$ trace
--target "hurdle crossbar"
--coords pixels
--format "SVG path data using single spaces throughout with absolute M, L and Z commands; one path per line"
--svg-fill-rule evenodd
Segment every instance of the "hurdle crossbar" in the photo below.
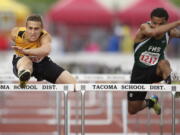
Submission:
M 0 91 L 75 91 L 73 90 L 78 91 L 150 91 L 169 92 L 180 92 L 180 85 L 176 85 L 158 84 L 122 84 L 118 83 L 114 84 L 108 84 L 102 83 L 104 84 L 94 83 L 89 83 L 87 84 L 75 84 L 77 85 L 69 84 L 26 84 L 28 85 L 24 88 L 20 88 L 19 84 L 0 84 Z

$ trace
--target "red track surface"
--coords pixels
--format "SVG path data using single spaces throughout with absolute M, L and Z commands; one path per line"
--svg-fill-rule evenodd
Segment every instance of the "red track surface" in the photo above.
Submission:
M 57 131 L 56 120 L 56 106 L 55 93 L 27 92 L 8 92 L 4 93 L 0 92 L 0 99 L 1 103 L 0 108 L 0 134 L 5 133 L 2 135 L 8 135 L 11 133 L 29 133 L 33 135 L 35 133 L 44 133 L 51 134 Z M 123 133 L 122 112 L 122 99 L 126 99 L 126 93 L 118 92 L 114 92 L 112 96 L 113 102 L 112 118 L 112 122 L 108 124 L 104 123 L 94 125 L 87 122 L 90 120 L 96 121 L 101 120 L 107 120 L 107 106 L 108 102 L 106 98 L 106 93 L 96 93 L 95 98 L 92 99 L 91 93 L 86 94 L 86 112 L 87 114 L 85 120 L 86 120 L 85 131 L 87 133 L 92 133 L 96 134 L 101 133 Z M 151 130 L 151 134 L 156 133 L 160 133 L 160 117 L 155 115 L 151 111 L 149 121 L 147 117 L 147 109 L 134 116 L 128 115 L 128 133 L 146 133 Z M 165 94 L 164 99 L 164 104 L 163 119 L 164 117 L 163 133 L 171 134 L 172 127 L 171 110 L 171 94 Z M 176 101 L 176 118 L 177 122 L 176 127 L 176 133 L 180 135 L 180 107 L 179 98 Z M 75 121 L 75 105 L 76 105 L 74 93 L 70 93 L 69 98 L 71 102 L 71 113 L 74 115 L 71 115 L 71 120 Z M 78 125 L 71 124 L 71 133 L 81 132 L 81 127 Z M 78 111 L 80 114 L 80 95 L 78 94 L 78 105 L 79 103 Z M 95 104 L 87 105 L 90 100 L 95 100 Z M 61 131 L 61 135 L 63 135 L 64 129 L 62 121 Z M 81 115 L 77 115 L 79 123 L 80 121 Z M 63 106 L 61 106 L 62 114 L 63 112 Z M 150 126 L 146 122 L 150 121 Z M 60 100 L 62 103 L 63 99 Z M 63 120 L 63 115 L 61 117 Z

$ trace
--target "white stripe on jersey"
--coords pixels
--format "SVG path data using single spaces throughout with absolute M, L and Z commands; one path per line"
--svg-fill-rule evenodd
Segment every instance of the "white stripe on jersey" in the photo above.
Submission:
M 166 37 L 167 45 L 169 41 L 169 36 L 167 31 L 166 34 L 165 32 Z
M 149 38 L 144 41 L 138 44 L 134 52 L 135 53 L 136 53 L 138 49 L 142 46 L 148 41 L 152 38 Z

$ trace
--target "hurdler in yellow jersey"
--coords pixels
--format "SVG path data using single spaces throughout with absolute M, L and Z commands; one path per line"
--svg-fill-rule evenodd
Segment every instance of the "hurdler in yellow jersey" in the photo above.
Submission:
M 52 59 L 48 56 L 51 50 L 51 38 L 50 34 L 43 29 L 43 23 L 41 17 L 38 15 L 32 15 L 27 18 L 25 27 L 13 28 L 11 33 L 11 37 L 15 44 L 12 48 L 15 50 L 15 54 L 12 61 L 13 67 L 13 73 L 19 78 L 21 87 L 23 88 L 27 85 L 26 84 L 32 75 L 34 77 L 38 80 L 36 81 L 45 80 L 54 84 L 61 84 L 59 83 L 68 84 L 75 84 L 76 82 L 75 78 L 66 70 L 61 67 L 51 60 Z
M 35 41 L 31 42 L 27 40 L 25 36 L 26 28 L 27 27 L 19 27 L 18 29 L 17 27 L 17 32 L 15 38 L 15 46 L 12 47 L 15 49 L 15 53 L 14 57 L 21 57 L 26 56 L 32 60 L 32 62 L 38 62 L 42 60 L 44 58 L 41 56 L 36 56 L 24 54 L 24 53 L 21 49 L 22 47 L 22 49 L 26 49 L 37 48 L 41 46 L 40 41 L 42 37 L 46 34 L 48 33 L 44 30 L 42 30 L 40 34 L 38 39 Z M 21 69 L 23 70 L 19 70 L 17 75 L 20 81 L 20 86 L 21 88 L 25 88 L 26 85 L 31 76 L 31 71 L 27 69 Z M 19 49 L 17 49 L 18 47 Z
M 45 30 L 42 30 L 40 35 L 38 39 L 37 40 L 33 42 L 28 42 L 30 41 L 26 40 L 25 35 L 26 28 L 24 27 L 21 27 L 17 28 L 17 31 L 16 36 L 14 42 L 15 40 L 15 46 L 21 48 L 25 49 L 36 48 L 40 47 L 40 41 L 41 37 L 47 33 Z M 25 69 L 18 71 L 18 75 L 20 82 L 20 86 L 21 88 L 25 88 L 26 84 L 30 78 L 31 77 L 31 73 L 30 70 L 26 69 Z M 22 50 L 15 49 L 15 56 L 18 57 L 28 56 L 33 62 L 37 62 L 41 60 L 43 58 L 41 57 L 29 55 L 26 55 L 22 52 L 20 51 Z

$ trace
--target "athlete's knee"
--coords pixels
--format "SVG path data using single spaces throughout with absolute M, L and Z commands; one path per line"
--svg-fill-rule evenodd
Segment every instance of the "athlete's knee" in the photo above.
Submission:
M 31 73 L 33 70 L 33 64 L 31 60 L 25 57 L 24 57 L 20 59 L 17 64 L 17 68 L 18 70 L 22 70 L 26 69 L 30 70 Z
M 19 60 L 17 64 L 18 65 L 32 65 L 32 61 L 26 56 L 25 56 L 20 59 Z
M 161 60 L 158 64 L 157 70 L 157 74 L 162 76 L 164 80 L 165 79 L 168 77 L 172 70 L 171 71 L 170 63 L 166 60 Z
M 158 67 L 162 67 L 161 68 L 165 66 L 166 66 L 170 67 L 170 63 L 166 60 L 162 60 L 158 63 Z

